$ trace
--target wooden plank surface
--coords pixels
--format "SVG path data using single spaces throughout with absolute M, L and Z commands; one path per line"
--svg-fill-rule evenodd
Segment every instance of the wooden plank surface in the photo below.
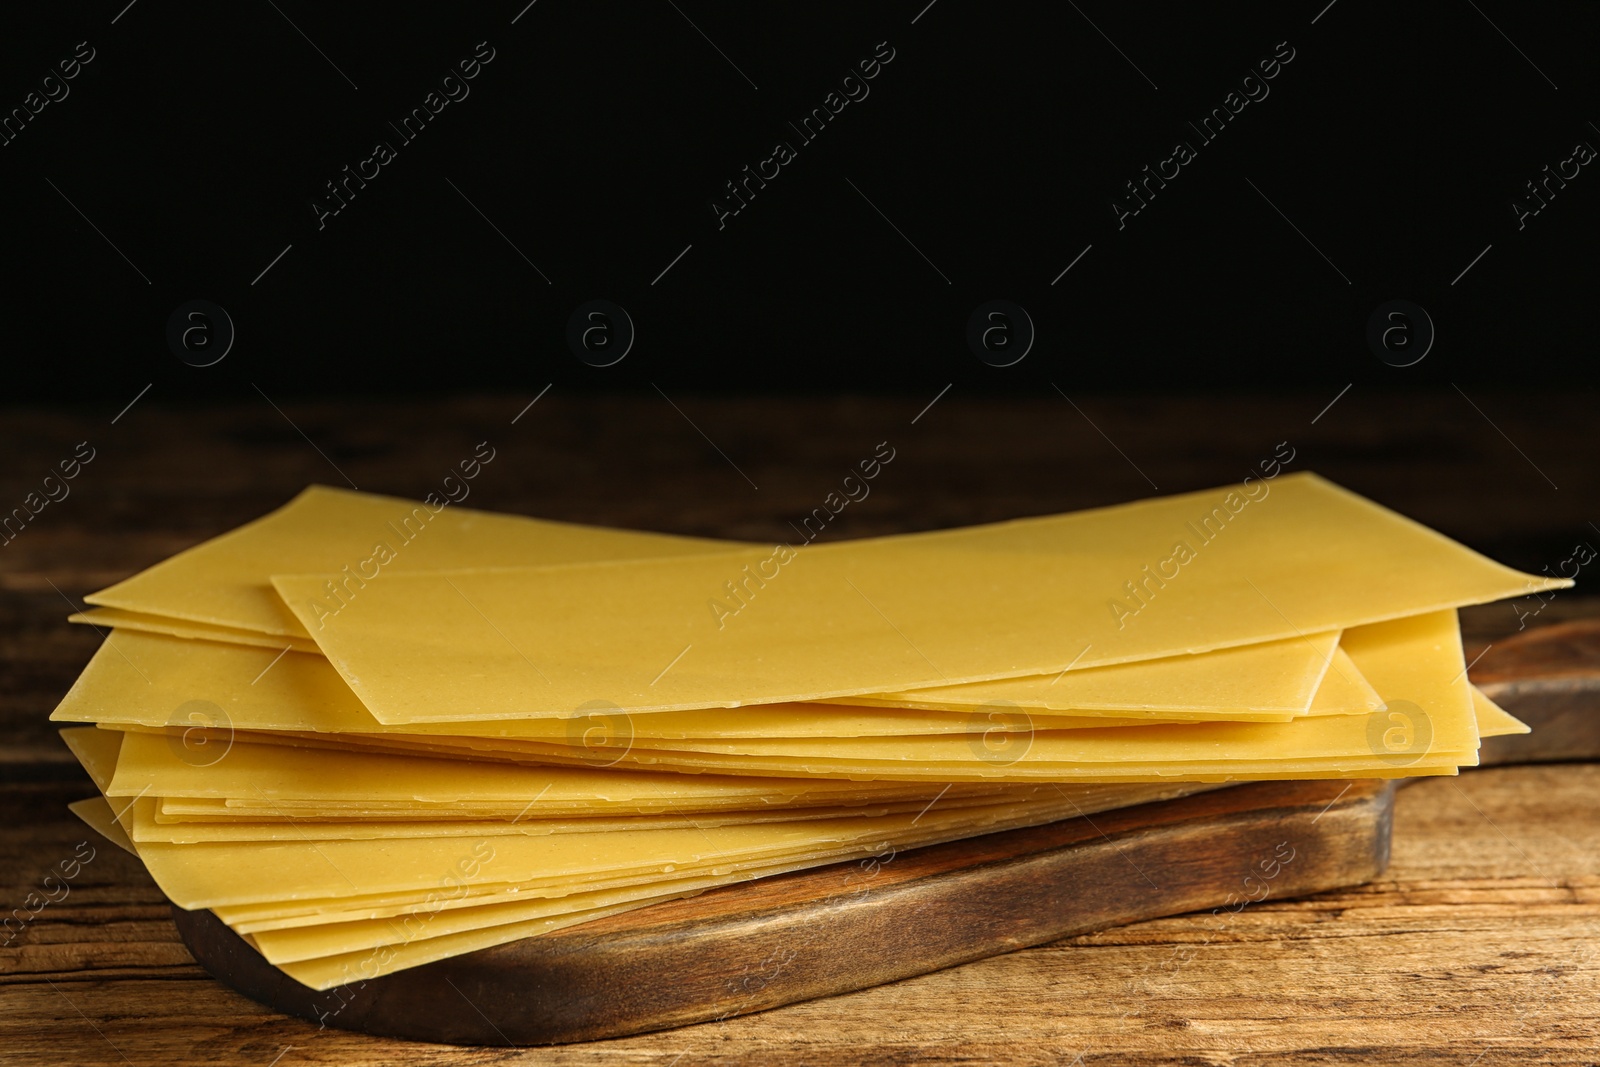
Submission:
M 1595 1064 L 1600 1053 L 1600 765 L 1503 767 L 1409 786 L 1398 795 L 1392 867 L 1377 884 L 1300 901 L 1269 899 L 1221 922 L 1207 913 L 1127 926 L 838 998 L 642 1037 L 540 1050 L 460 1049 L 380 1041 L 280 1017 L 211 982 L 182 948 L 160 895 L 132 859 L 95 840 L 63 808 L 89 790 L 43 719 L 98 642 L 92 632 L 60 623 L 70 600 L 280 503 L 309 480 L 420 496 L 485 438 L 500 451 L 475 484 L 470 503 L 570 519 L 751 539 L 780 538 L 883 439 L 898 450 L 867 501 L 845 508 L 827 538 L 949 525 L 1107 503 L 1160 491 L 1180 491 L 1232 480 L 1284 438 L 1297 446 L 1296 468 L 1315 469 L 1523 568 L 1555 567 L 1578 538 L 1599 544 L 1589 398 L 1553 394 L 1481 398 L 1498 430 L 1457 396 L 1389 397 L 1353 392 L 1313 425 L 1326 397 L 1073 397 L 1098 429 L 1063 402 L 946 397 L 911 424 L 942 382 L 915 398 L 772 401 L 674 396 L 695 427 L 659 398 L 544 399 L 511 424 L 542 383 L 523 396 L 437 403 L 332 403 L 288 408 L 293 424 L 254 397 L 225 408 L 170 410 L 143 404 L 113 426 L 114 411 L 5 412 L 3 492 L 18 499 L 81 439 L 99 449 L 65 501 L 48 506 L 0 555 L 0 901 L 9 911 L 62 884 L 44 881 L 87 839 L 97 853 L 0 954 L 0 1063 L 585 1063 L 626 1064 L 916 1062 L 1115 1063 L 1394 1062 Z M 1472 655 L 1518 628 L 1518 614 L 1504 604 L 1465 614 Z M 1582 595 L 1558 593 L 1528 626 L 1600 614 Z
M 373 1039 L 279 1016 L 209 980 L 180 945 L 161 896 L 133 859 L 92 839 L 60 806 L 84 790 L 63 783 L 8 789 L 2 817 L 23 834 L 7 836 L 4 893 L 18 901 L 87 837 L 97 850 L 61 903 L 47 906 L 0 960 L 0 1056 L 17 1063 L 108 1064 L 266 1064 L 290 1045 L 280 1064 L 654 1064 L 825 1063 L 983 1062 L 1068 1063 L 1082 1053 L 1085 1062 L 1317 1062 L 1370 1054 L 1372 1061 L 1452 1064 L 1529 1062 L 1593 1064 L 1600 1045 L 1600 822 L 1594 815 L 1600 765 L 1548 765 L 1487 770 L 1407 787 L 1398 797 L 1389 873 L 1372 885 L 1295 901 L 1267 900 L 1221 919 L 1204 913 L 1119 928 L 853 994 L 653 1035 L 537 1050 L 458 1049 Z

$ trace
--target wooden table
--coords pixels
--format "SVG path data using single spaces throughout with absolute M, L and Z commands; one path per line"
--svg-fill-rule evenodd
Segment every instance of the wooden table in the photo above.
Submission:
M 915 420 L 939 384 L 920 397 L 788 401 L 690 397 L 566 398 L 552 392 L 511 424 L 533 395 L 442 402 L 289 404 L 282 415 L 253 396 L 230 406 L 176 411 L 145 401 L 113 425 L 114 410 L 10 411 L 4 415 L 7 508 L 84 439 L 97 449 L 65 500 L 48 506 L 0 554 L 0 825 L 0 904 L 18 908 L 85 839 L 95 851 L 61 902 L 48 905 L 0 956 L 0 1063 L 141 1064 L 591 1063 L 632 1064 L 903 1062 L 1111 1063 L 1384 1062 L 1596 1064 L 1600 1050 L 1600 764 L 1493 768 L 1407 786 L 1398 798 L 1392 867 L 1381 881 L 1358 889 L 1252 906 L 1223 924 L 1208 915 L 1170 918 L 1104 932 L 838 998 L 655 1035 L 553 1049 L 461 1049 L 380 1041 L 276 1016 L 209 980 L 179 943 L 162 897 L 134 860 L 95 838 L 63 809 L 92 790 L 44 720 L 98 641 L 88 629 L 63 625 L 66 602 L 280 503 L 309 480 L 421 496 L 484 439 L 498 449 L 468 503 L 553 517 L 759 540 L 781 538 L 883 440 L 897 452 L 868 497 L 829 524 L 829 539 L 1082 507 L 1231 481 L 1286 439 L 1298 452 L 1293 468 L 1312 468 L 1529 570 L 1556 566 L 1577 539 L 1600 543 L 1589 399 L 1569 396 L 1478 397 L 1479 413 L 1458 396 L 1348 396 L 1312 425 L 1327 397 L 1174 398 L 1115 396 L 1005 400 L 946 396 Z M 1463 620 L 1473 652 L 1519 626 L 1508 605 L 1471 609 Z M 1600 615 L 1600 604 L 1563 592 L 1527 624 Z

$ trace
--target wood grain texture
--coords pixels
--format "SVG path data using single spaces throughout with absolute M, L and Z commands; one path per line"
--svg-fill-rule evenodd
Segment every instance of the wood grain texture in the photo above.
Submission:
M 1493 739 L 1484 751 L 1484 764 L 1544 761 L 1600 760 L 1600 729 L 1596 729 L 1595 716 L 1600 710 L 1600 620 L 1582 619 L 1522 631 L 1484 648 L 1473 666 L 1473 679 L 1485 693 L 1532 726 L 1531 734 Z
M 433 402 L 340 401 L 285 409 L 339 470 L 251 392 L 237 406 L 165 410 L 150 397 L 112 427 L 113 410 L 6 411 L 0 490 L 18 500 L 42 471 L 87 438 L 101 451 L 63 503 L 53 504 L 0 554 L 0 907 L 18 908 L 89 834 L 63 807 L 91 791 L 44 718 L 99 642 L 86 628 L 62 626 L 67 602 L 279 504 L 311 480 L 419 496 L 485 438 L 500 452 L 475 486 L 470 503 L 558 518 L 748 539 L 782 538 L 878 440 L 899 450 L 868 500 L 840 514 L 828 538 L 922 529 L 1117 502 L 1153 491 L 1106 436 L 1167 493 L 1225 483 L 1286 438 L 1299 450 L 1295 468 L 1314 469 L 1518 567 L 1555 566 L 1591 529 L 1600 471 L 1592 461 L 1592 397 L 1551 392 L 1476 397 L 1499 431 L 1456 394 L 1389 396 L 1357 388 L 1312 425 L 1332 394 L 1192 398 L 1072 395 L 1105 437 L 1057 397 L 1002 401 L 949 394 L 912 425 L 941 382 L 912 397 L 772 400 L 680 396 L 663 383 L 683 410 L 762 488 L 756 492 L 659 396 L 574 399 L 553 391 L 511 426 L 542 382 L 523 395 Z M 1252 1064 L 1362 1062 L 1458 1065 L 1600 1063 L 1600 766 L 1558 764 L 1487 769 L 1407 787 L 1396 798 L 1393 862 L 1383 879 L 1356 890 L 1252 905 L 1220 927 L 1206 912 L 1120 927 L 852 994 L 663 1033 L 541 1050 L 472 1049 L 398 1043 L 327 1029 L 276 1014 L 211 981 L 183 948 L 161 896 L 134 860 L 106 846 L 0 955 L 0 1063 L 53 1064 L 629 1064 L 1022 1063 Z M 1516 610 L 1504 603 L 1462 612 L 1470 657 L 1518 629 Z M 1555 595 L 1527 628 L 1600 615 L 1581 588 Z M 1518 450 L 1562 487 L 1554 492 Z
M 949 1062 L 1084 1063 L 1317 1063 L 1347 1060 L 1448 1064 L 1593 1063 L 1600 1050 L 1600 826 L 1594 815 L 1600 765 L 1545 765 L 1489 769 L 1417 783 L 1397 796 L 1392 863 L 1385 877 L 1360 888 L 1298 900 L 1270 897 L 1222 920 L 1204 912 L 1107 930 L 840 997 L 639 1037 L 535 1050 L 467 1049 L 394 1042 L 319 1027 L 274 1013 L 210 980 L 184 951 L 158 892 L 132 859 L 106 847 L 85 867 L 66 901 L 47 907 L 12 948 L 0 950 L 0 1055 L 19 1063 L 265 1065 L 287 1045 L 282 1064 L 672 1064 L 775 1064 Z M 53 805 L 77 795 L 71 786 L 48 784 L 3 802 L 8 825 L 33 810 L 25 843 L 6 842 L 4 893 L 18 901 L 88 833 Z

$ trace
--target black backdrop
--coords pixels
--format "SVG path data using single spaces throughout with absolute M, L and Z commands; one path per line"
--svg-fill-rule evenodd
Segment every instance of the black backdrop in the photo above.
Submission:
M 860 391 L 1110 389 L 1271 389 L 1585 382 L 1595 336 L 1592 256 L 1600 174 L 1574 146 L 1599 146 L 1595 5 L 1484 0 L 1398 5 L 1365 0 L 1215 5 L 975 4 L 969 0 L 733 5 L 692 0 L 352 6 L 266 0 L 219 4 L 116 0 L 4 13 L 0 105 L 11 118 L 0 153 L 5 403 L 126 399 L 150 382 L 162 398 L 379 394 L 539 388 Z M 575 308 L 597 298 L 625 308 L 636 334 L 624 359 L 602 368 L 579 360 L 565 336 Z M 1025 309 L 1037 336 L 1021 362 L 977 358 L 967 341 L 973 309 L 998 298 Z M 1428 327 L 1407 310 L 1387 363 L 1367 343 L 1374 309 L 1400 298 L 1424 309 L 1437 335 L 1419 363 Z M 209 301 L 183 354 L 168 341 L 173 312 L 192 300 Z M 726 187 L 747 165 L 773 175 L 735 215 Z M 790 124 L 831 103 L 838 109 L 810 142 Z M 1013 309 L 990 348 L 1026 340 Z M 1216 108 L 1228 121 L 1208 142 L 1195 127 Z M 1126 188 L 1150 169 L 1171 179 L 1141 187 L 1143 209 Z M 327 190 L 350 169 L 371 179 L 342 188 L 343 208 Z M 625 341 L 614 311 L 590 341 Z M 410 141 L 396 128 L 417 107 L 428 120 Z M 764 164 L 780 141 L 795 150 L 788 163 Z M 1165 165 L 1181 141 L 1195 157 Z M 366 164 L 381 140 L 394 158 Z

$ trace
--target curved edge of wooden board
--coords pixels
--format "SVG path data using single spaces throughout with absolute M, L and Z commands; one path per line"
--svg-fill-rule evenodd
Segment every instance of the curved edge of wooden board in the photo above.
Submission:
M 1394 788 L 1378 780 L 1259 783 L 889 855 L 874 862 L 839 864 L 724 888 L 323 992 L 310 991 L 271 965 L 211 913 L 173 910 L 180 933 L 200 964 L 218 979 L 262 1004 L 327 1026 L 407 1039 L 469 1045 L 537 1045 L 615 1037 L 707 1021 L 869 987 L 1120 924 L 1209 908 L 1243 909 L 1251 900 L 1286 898 L 1369 881 L 1387 866 Z
M 1590 761 L 1600 759 L 1600 620 L 1581 620 L 1531 629 L 1497 641 L 1485 648 L 1471 670 L 1472 681 L 1490 698 L 1533 728 L 1531 733 L 1485 739 L 1480 755 L 1481 766 L 1516 763 Z

